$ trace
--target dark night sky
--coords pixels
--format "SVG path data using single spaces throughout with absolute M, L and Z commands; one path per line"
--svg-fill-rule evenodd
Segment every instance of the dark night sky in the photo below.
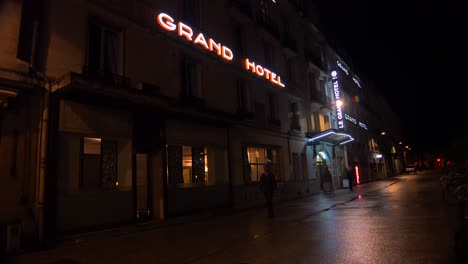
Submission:
M 468 15 L 466 3 L 445 1 L 429 2 L 425 1 L 397 0 L 392 1 L 358 0 L 354 1 L 344 0 L 319 0 L 321 13 L 319 27 L 326 37 L 336 43 L 339 55 L 341 48 L 347 54 L 343 57 L 351 58 L 354 72 L 363 79 L 371 80 L 375 85 L 375 90 L 387 97 L 395 112 L 400 116 L 404 136 L 416 150 L 440 151 L 445 149 L 457 135 L 466 136 L 468 100 L 464 96 L 467 85 L 460 77 L 467 76 L 468 64 L 467 56 L 468 44 L 463 38 L 468 38 Z

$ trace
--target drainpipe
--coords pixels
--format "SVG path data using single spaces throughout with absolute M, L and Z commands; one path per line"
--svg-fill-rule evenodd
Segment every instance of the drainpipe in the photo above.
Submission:
M 39 242 L 43 242 L 45 238 L 45 234 L 44 229 L 45 229 L 44 218 L 45 190 L 46 167 L 47 149 L 48 142 L 49 110 L 50 88 L 51 90 L 50 84 L 45 87 L 42 97 L 41 113 L 42 113 L 39 124 L 39 131 L 38 154 L 37 175 L 38 175 L 36 183 L 36 217 L 37 237 Z

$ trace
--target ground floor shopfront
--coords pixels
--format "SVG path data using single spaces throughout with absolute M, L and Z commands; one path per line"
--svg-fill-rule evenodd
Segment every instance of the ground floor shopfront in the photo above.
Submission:
M 53 241 L 63 235 L 153 219 L 160 220 L 170 217 L 220 209 L 238 210 L 263 205 L 265 200 L 258 187 L 258 182 L 265 163 L 273 163 L 273 170 L 279 182 L 275 200 L 282 201 L 294 199 L 321 192 L 325 168 L 331 171 L 333 189 L 342 187 L 345 151 L 325 143 L 314 149 L 306 144 L 305 136 L 299 132 L 282 132 L 278 129 L 259 128 L 255 123 L 212 118 L 207 115 L 193 116 L 129 104 L 119 105 L 101 105 L 93 101 L 51 93 L 50 98 L 50 109 L 47 147 L 43 154 L 47 168 L 45 178 L 41 185 L 44 189 L 44 210 L 39 212 L 44 217 L 31 216 L 32 228 L 27 232 L 40 238 Z M 17 219 L 24 222 L 24 215 L 17 215 Z
M 51 157 L 55 157 L 55 161 L 49 169 L 55 184 L 49 182 L 47 191 L 57 198 L 48 206 L 54 208 L 47 219 L 55 223 L 57 235 L 152 219 L 162 219 L 209 210 L 226 209 L 241 209 L 263 205 L 264 199 L 258 187 L 258 182 L 263 171 L 263 164 L 273 162 L 273 170 L 279 182 L 279 187 L 275 197 L 277 201 L 294 199 L 320 192 L 320 175 L 312 149 L 306 146 L 305 137 L 299 133 L 294 134 L 257 127 L 253 123 L 247 124 L 223 120 L 214 121 L 209 118 L 189 118 L 154 109 L 150 114 L 131 108 L 117 108 L 62 98 L 56 98 L 57 123 L 53 138 Z M 334 166 L 331 153 L 324 156 Z M 334 177 L 338 170 L 332 169 Z

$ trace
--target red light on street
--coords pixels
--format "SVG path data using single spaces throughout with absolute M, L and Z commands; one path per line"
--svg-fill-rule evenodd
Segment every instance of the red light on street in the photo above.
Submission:
M 359 184 L 360 184 L 360 180 L 359 169 L 357 165 L 355 167 L 356 183 Z
M 437 158 L 437 162 L 440 162 L 440 158 Z
M 362 197 L 361 193 L 360 195 L 359 193 L 358 198 L 361 199 Z

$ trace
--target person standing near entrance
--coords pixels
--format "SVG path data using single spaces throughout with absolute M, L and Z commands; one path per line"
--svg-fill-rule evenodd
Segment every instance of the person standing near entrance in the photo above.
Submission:
M 351 164 L 350 166 L 349 164 L 347 172 L 347 177 L 349 185 L 349 190 L 352 191 L 353 191 L 353 187 L 354 177 L 355 171 L 354 173 L 354 168 Z
M 277 185 L 276 180 L 274 174 L 270 171 L 271 167 L 271 163 L 268 163 L 264 165 L 264 173 L 262 173 L 259 186 L 265 197 L 267 207 L 268 211 L 268 215 L 270 218 L 274 217 L 273 204 L 273 196 L 275 189 L 276 191 Z

